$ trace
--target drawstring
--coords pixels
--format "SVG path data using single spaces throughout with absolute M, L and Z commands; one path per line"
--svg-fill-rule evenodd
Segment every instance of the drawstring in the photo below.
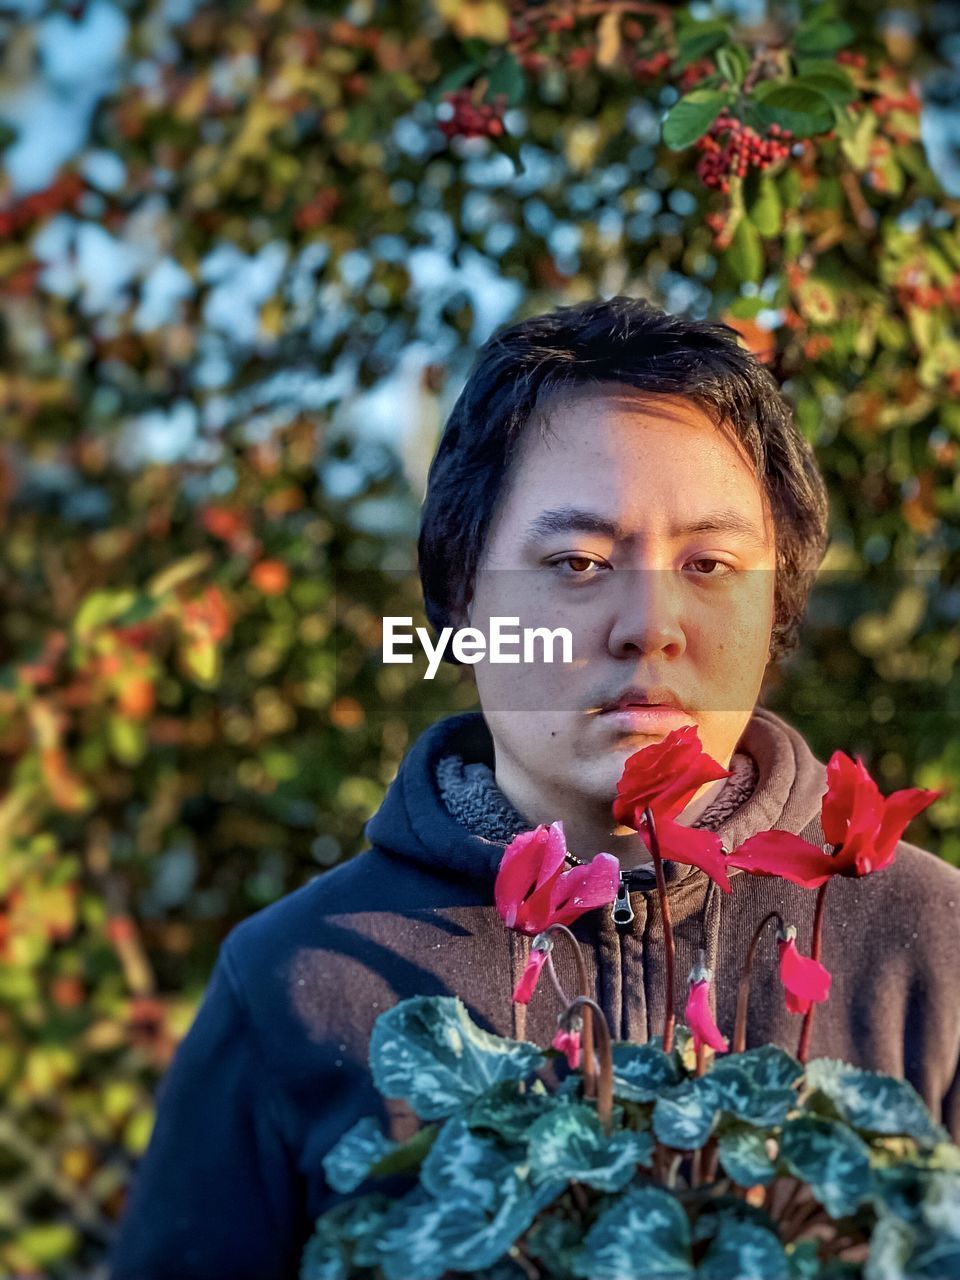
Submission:
M 529 958 L 532 939 L 526 935 L 509 929 L 508 933 L 510 956 L 511 984 L 511 995 L 519 982 Z M 522 1041 L 526 1040 L 526 1022 L 527 1006 L 511 1000 L 512 1014 L 512 1035 L 515 1040 Z
M 715 972 L 719 946 L 719 935 L 721 896 L 720 886 L 711 879 L 705 898 L 702 924 L 701 947 L 705 955 L 706 966 Z
M 714 980 L 710 984 L 708 996 L 716 1018 L 716 1011 L 717 974 L 716 967 L 719 949 L 720 920 L 722 897 L 720 886 L 711 879 L 705 898 L 702 921 L 701 945 L 706 966 L 712 972 Z

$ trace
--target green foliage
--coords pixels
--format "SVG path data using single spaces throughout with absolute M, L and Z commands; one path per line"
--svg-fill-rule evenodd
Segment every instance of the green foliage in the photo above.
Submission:
M 353 1192 L 370 1174 L 372 1169 L 397 1152 L 399 1145 L 391 1142 L 385 1138 L 378 1123 L 372 1117 L 364 1117 L 353 1126 L 323 1158 L 322 1165 L 327 1182 L 335 1190 L 342 1193 Z
M 476 1026 L 458 997 L 418 997 L 400 1003 L 377 1019 L 370 1046 L 370 1064 L 376 1086 L 387 1097 L 405 1099 L 423 1120 L 447 1118 L 500 1082 L 525 1078 L 545 1061 L 535 1045 L 502 1039 Z
M 667 1086 L 679 1083 L 679 1072 L 674 1059 L 657 1046 L 648 1044 L 639 1045 L 618 1042 L 613 1051 L 614 1079 L 614 1093 L 617 1098 L 637 1102 L 649 1102 L 655 1100 Z
M 814 1195 L 832 1217 L 842 1218 L 854 1213 L 871 1188 L 870 1152 L 868 1147 L 859 1137 L 836 1122 L 814 1117 L 799 1117 L 784 1126 L 780 1144 L 780 1154 L 787 1168 L 798 1178 L 810 1184 Z
M 735 1275 L 740 1280 L 788 1280 L 788 1263 L 784 1249 L 775 1233 L 754 1223 L 741 1221 L 724 1220 L 720 1225 L 697 1272 L 701 1280 L 724 1280 Z
M 124 3 L 129 31 L 113 86 L 102 84 L 80 152 L 39 192 L 0 195 L 0 510 L 3 520 L 0 635 L 0 1094 L 9 1129 L 0 1135 L 1 1193 L 16 1208 L 0 1225 L 0 1270 L 94 1268 L 121 1210 L 131 1168 L 150 1135 L 154 1089 L 192 1018 L 221 941 L 232 924 L 362 848 L 362 831 L 412 738 L 441 715 L 476 705 L 469 675 L 380 665 L 380 617 L 423 616 L 413 570 L 417 504 L 437 429 L 491 320 L 464 280 L 471 263 L 501 282 L 504 313 L 526 314 L 617 289 L 732 323 L 784 387 L 830 481 L 833 543 L 800 653 L 771 673 L 764 700 L 798 726 L 822 757 L 839 744 L 865 756 L 885 790 L 911 784 L 950 789 L 913 831 L 914 840 L 960 863 L 956 594 L 960 244 L 954 210 L 929 162 L 912 85 L 937 59 L 930 22 L 903 48 L 868 5 L 821 6 L 759 38 L 724 18 L 695 19 L 686 7 L 632 17 L 599 5 L 565 29 L 548 30 L 531 4 L 511 31 L 505 3 L 199 5 L 174 18 L 159 0 Z M 717 102 L 764 137 L 774 125 L 808 136 L 770 167 L 706 185 L 707 137 Z M 0 18 L 0 100 L 42 69 L 40 23 L 60 5 Z M 501 134 L 469 138 L 438 128 L 445 91 L 508 107 Z M 357 432 L 370 407 L 359 395 L 398 375 L 394 435 Z M 646 1105 L 663 1063 L 623 1056 L 617 1098 Z M 81 269 L 77 246 L 94 240 L 126 266 L 116 289 Z M 226 286 L 248 273 L 263 285 L 240 304 Z M 405 382 L 412 343 L 428 362 Z M 419 267 L 429 259 L 441 281 L 426 287 Z M 0 119 L 0 149 L 19 134 Z
M 906 1134 L 920 1143 L 931 1145 L 950 1140 L 943 1127 L 932 1122 L 930 1115 L 916 1091 L 908 1082 L 864 1070 L 836 1060 L 822 1059 L 810 1064 L 806 1074 L 807 1087 L 827 1099 L 839 1118 L 860 1132 L 881 1135 Z
M 621 1189 L 634 1178 L 637 1165 L 648 1165 L 654 1142 L 649 1132 L 620 1131 L 609 1138 L 603 1131 L 595 1111 L 587 1106 L 570 1105 L 556 1108 L 533 1125 L 527 1135 L 534 1182 L 539 1183 L 558 1178 L 567 1181 L 575 1181 L 600 1191 L 614 1192 Z
M 901 1104 L 897 1080 L 858 1071 L 843 1079 L 838 1062 L 817 1059 L 804 1068 L 783 1051 L 769 1045 L 713 1060 L 703 1075 L 691 1074 L 678 1047 L 668 1056 L 656 1045 L 615 1045 L 608 1066 L 630 1069 L 645 1098 L 616 1106 L 606 1128 L 595 1092 L 575 1070 L 551 1093 L 535 1075 L 545 1060 L 527 1059 L 527 1070 L 481 1084 L 470 1053 L 449 1054 L 451 1043 L 481 1041 L 492 1060 L 519 1065 L 516 1042 L 483 1034 L 459 1007 L 452 1035 L 452 1002 L 447 996 L 409 999 L 379 1017 L 372 1040 L 389 1046 L 390 1061 L 416 1063 L 444 1098 L 473 1097 L 468 1108 L 448 1111 L 405 1168 L 419 1174 L 417 1183 L 386 1212 L 374 1194 L 322 1214 L 302 1260 L 301 1280 L 343 1275 L 437 1280 L 446 1273 L 500 1277 L 529 1271 L 533 1260 L 558 1280 L 682 1280 L 800 1280 L 834 1276 L 857 1280 L 955 1275 L 959 1237 L 960 1151 L 949 1142 L 929 1143 L 938 1126 L 920 1124 L 915 1107 Z M 381 1172 L 370 1157 L 389 1143 L 371 1122 L 360 1122 L 343 1137 L 324 1162 L 334 1190 L 358 1187 Z M 871 1107 L 878 1098 L 890 1099 L 889 1118 L 881 1135 Z M 827 1098 L 844 1100 L 845 1116 L 826 1117 L 819 1111 Z M 388 1091 L 395 1091 L 399 1075 L 390 1073 Z
M 578 1261 L 576 1274 L 594 1280 L 646 1280 L 655 1276 L 659 1280 L 682 1280 L 693 1275 L 689 1223 L 680 1203 L 666 1192 L 656 1187 L 635 1187 L 628 1190 L 617 1203 L 602 1210 L 585 1237 Z

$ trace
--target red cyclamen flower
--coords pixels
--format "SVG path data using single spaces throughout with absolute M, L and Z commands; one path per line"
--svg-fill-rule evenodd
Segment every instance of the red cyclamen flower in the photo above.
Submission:
M 779 876 L 806 888 L 818 888 L 834 875 L 857 877 L 885 868 L 893 862 L 897 844 L 910 820 L 941 796 L 942 792 L 913 788 L 899 790 L 884 798 L 859 757 L 855 761 L 838 750 L 832 755 L 827 766 L 828 787 L 821 804 L 821 823 L 827 840 L 839 849 L 831 854 L 787 831 L 767 831 L 751 837 L 726 857 L 728 863 L 753 874 Z
M 697 1055 L 705 1044 L 718 1053 L 728 1052 L 728 1040 L 720 1034 L 709 1007 L 709 990 L 712 971 L 698 963 L 690 973 L 688 998 L 685 1009 L 684 1020 L 692 1032 L 695 1052 Z
M 542 824 L 530 832 L 520 833 L 506 848 L 495 880 L 494 895 L 498 912 L 508 927 L 529 935 L 540 934 L 554 924 L 569 925 L 588 911 L 614 902 L 619 884 L 619 861 L 608 853 L 598 853 L 589 863 L 564 869 L 567 850 L 561 822 L 557 821 L 548 827 Z M 550 948 L 534 946 L 513 998 L 517 1003 L 528 1003 Z
M 638 751 L 625 762 L 613 807 L 613 816 L 616 821 L 643 834 L 646 826 L 644 810 L 649 807 L 653 814 L 663 858 L 696 866 L 702 870 L 726 892 L 731 892 L 719 838 L 714 832 L 685 827 L 673 821 L 705 783 L 730 777 L 730 772 L 702 750 L 696 725 L 689 725 L 670 732 L 663 740 Z
M 779 955 L 780 980 L 785 989 L 785 1001 L 787 1010 L 792 1013 L 806 1014 L 813 1003 L 823 1002 L 828 998 L 831 982 L 831 974 L 818 960 L 804 956 L 798 952 L 795 944 L 796 930 L 795 926 L 787 926 L 783 934 L 778 934 L 777 940 Z

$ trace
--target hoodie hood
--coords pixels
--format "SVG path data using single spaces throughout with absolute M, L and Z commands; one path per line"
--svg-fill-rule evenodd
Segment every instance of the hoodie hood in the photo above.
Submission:
M 446 755 L 457 753 L 468 763 L 481 761 L 494 768 L 493 740 L 481 712 L 466 712 L 440 720 L 422 733 L 404 757 L 379 809 L 365 825 L 364 834 L 369 843 L 393 854 L 449 874 L 487 880 L 495 876 L 505 844 L 475 835 L 457 822 L 444 803 L 437 777 L 438 762 Z
M 376 814 L 365 824 L 364 835 L 373 846 L 456 878 L 493 879 L 502 856 L 505 843 L 473 834 L 456 820 L 445 805 L 436 773 L 441 758 L 456 753 L 467 763 L 482 762 L 494 768 L 494 750 L 491 735 L 481 711 L 446 717 L 423 732 L 407 753 Z M 736 747 L 756 760 L 759 776 L 754 793 L 716 829 L 726 849 L 732 850 L 750 836 L 767 829 L 786 829 L 819 843 L 823 838 L 819 828 L 820 800 L 826 788 L 825 766 L 815 758 L 800 734 L 771 711 L 756 708 Z M 685 880 L 690 874 L 703 875 L 694 868 L 668 863 L 669 881 Z M 805 830 L 816 823 L 813 833 Z

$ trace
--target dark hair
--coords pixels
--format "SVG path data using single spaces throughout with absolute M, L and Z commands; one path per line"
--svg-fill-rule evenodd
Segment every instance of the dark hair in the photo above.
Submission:
M 769 501 L 775 527 L 777 550 L 775 608 L 770 654 L 773 659 L 794 650 L 813 578 L 823 558 L 827 536 L 827 495 L 812 449 L 795 424 L 791 410 L 770 372 L 739 344 L 737 332 L 726 324 L 674 316 L 640 299 L 617 297 L 569 306 L 504 327 L 484 344 L 446 423 L 430 467 L 418 542 L 419 566 L 427 617 L 439 633 L 444 626 L 461 624 L 488 531 L 522 433 L 550 396 L 574 386 L 604 382 L 625 383 L 642 392 L 684 397 L 703 409 L 719 428 L 728 429 L 745 447 Z

